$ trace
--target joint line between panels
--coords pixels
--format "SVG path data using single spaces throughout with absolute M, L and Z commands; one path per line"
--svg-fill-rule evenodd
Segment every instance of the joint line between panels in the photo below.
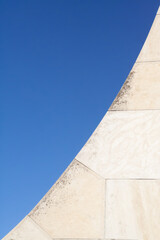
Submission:
M 104 186 L 105 184 L 104 188 L 105 186 L 104 197 L 104 238 L 105 240 L 106 232 L 106 200 L 107 188 L 106 190 L 107 186 L 107 181 L 105 178 L 105 182 Z
M 160 62 L 160 60 L 148 60 L 144 61 L 139 61 L 135 62 L 135 64 L 144 63 L 153 63 Z
M 126 181 L 131 180 L 129 181 L 138 180 L 142 181 L 140 180 L 145 181 L 157 181 L 155 180 L 159 181 L 160 179 L 160 178 L 105 178 L 106 181 L 118 180 L 116 181 L 121 180 Z
M 100 175 L 96 172 L 83 163 L 77 159 L 75 157 L 74 159 L 82 165 L 93 173 L 95 174 L 102 179 L 106 179 L 104 177 Z
M 116 109 L 118 110 L 114 109 L 116 110 L 112 109 L 108 109 L 107 113 L 108 112 L 138 112 L 142 111 L 140 112 L 151 111 L 160 111 L 160 109 L 136 109 L 134 110 L 135 109 L 129 110 L 125 109 L 127 110 L 120 110 Z
M 41 231 L 46 234 L 46 236 L 50 238 L 52 240 L 52 237 L 48 234 L 50 233 L 46 232 L 37 222 L 36 223 L 34 219 L 32 219 L 32 216 L 31 218 L 28 214 L 27 217 L 29 217 L 29 218 Z

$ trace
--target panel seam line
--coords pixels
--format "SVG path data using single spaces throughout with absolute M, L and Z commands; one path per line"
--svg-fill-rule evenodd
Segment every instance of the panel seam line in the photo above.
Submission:
M 131 110 L 120 110 L 116 109 L 118 110 L 114 109 L 116 110 L 112 109 L 109 109 L 106 113 L 107 115 L 107 112 L 117 112 L 115 111 L 122 112 L 138 112 L 142 111 L 140 112 L 151 111 L 160 111 L 160 109 L 137 109 L 133 110 L 135 109 Z
M 149 62 L 153 63 L 151 62 L 155 63 L 153 62 L 157 63 L 155 62 L 160 62 L 160 60 L 148 60 L 144 61 L 136 61 L 135 64 L 140 63 L 151 63 Z
M 104 238 L 105 240 L 106 232 L 106 198 L 107 190 L 106 189 L 107 185 L 107 181 L 105 178 L 105 185 L 104 198 Z
M 36 226 L 37 224 L 38 228 L 40 228 L 42 232 L 43 232 L 52 240 L 53 238 L 48 234 L 50 233 L 46 232 L 37 222 L 36 223 L 34 219 L 32 219 L 32 216 L 31 218 L 28 214 L 27 217 L 30 217 L 28 218 L 32 220 L 30 221 L 33 221 Z
M 95 174 L 99 177 L 104 180 L 105 178 L 104 177 L 100 175 L 89 167 L 80 161 L 76 158 L 74 158 L 74 159 L 86 168 L 90 170 L 91 172 Z

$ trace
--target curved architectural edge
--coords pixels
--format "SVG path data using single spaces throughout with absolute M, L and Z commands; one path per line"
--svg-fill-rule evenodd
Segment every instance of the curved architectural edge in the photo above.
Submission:
M 141 110 L 155 110 L 160 109 L 160 97 L 158 89 L 160 89 L 160 30 L 160 7 L 158 11 L 147 38 L 137 59 L 131 71 L 122 87 L 119 92 L 117 96 L 111 105 L 108 111 L 118 111 Z

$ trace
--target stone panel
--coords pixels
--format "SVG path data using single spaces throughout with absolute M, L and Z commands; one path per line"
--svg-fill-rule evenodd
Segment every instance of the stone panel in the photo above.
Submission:
M 145 43 L 141 51 L 137 60 L 138 62 L 147 61 L 160 61 L 160 15 L 156 15 L 156 17 L 149 33 Z M 159 11 L 158 12 L 159 14 Z
M 135 64 L 128 77 L 121 89 L 119 93 L 112 104 L 109 110 L 156 110 L 160 109 L 160 96 L 159 92 L 160 86 L 160 62 L 142 62 L 144 63 L 139 63 Z
M 108 180 L 106 186 L 106 227 L 105 232 L 106 238 L 116 239 L 129 239 L 152 240 L 159 239 L 160 233 L 160 207 L 159 203 L 160 193 L 160 180 Z
M 45 196 L 29 215 L 35 222 L 39 225 L 53 238 L 103 238 L 104 234 L 104 220 L 105 184 L 105 180 L 98 176 L 80 163 L 74 160 L 67 170 L 58 181 Z
M 43 230 L 28 217 L 24 217 L 26 218 L 22 220 L 9 234 L 5 236 L 2 240 L 52 240 Z
M 88 141 L 76 157 L 82 163 L 87 166 L 94 171 L 105 178 L 160 178 L 160 111 L 109 111 L 105 116 L 97 128 Z

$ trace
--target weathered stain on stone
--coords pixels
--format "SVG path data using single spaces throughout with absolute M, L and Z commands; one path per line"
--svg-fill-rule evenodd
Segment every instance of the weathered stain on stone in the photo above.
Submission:
M 28 216 L 32 219 L 40 226 L 50 235 L 54 238 L 63 234 L 64 237 L 77 237 L 77 231 L 81 230 L 79 236 L 85 237 L 88 236 L 88 231 L 91 238 L 94 234 L 102 236 L 104 231 L 104 226 L 103 222 L 104 216 L 104 200 L 105 180 L 98 176 L 94 172 L 90 170 L 81 163 L 75 159 L 74 160 L 69 167 L 47 194 L 38 204 Z M 95 228 L 95 217 L 96 219 L 96 225 L 99 226 Z M 60 229 L 64 229 L 63 230 L 62 234 Z
M 37 205 L 32 211 L 29 215 L 30 215 L 34 214 L 39 215 L 39 209 L 43 210 L 47 205 L 47 208 L 50 208 L 54 202 L 55 205 L 58 205 L 64 202 L 65 202 L 66 196 L 64 195 L 57 199 L 56 194 L 57 191 L 61 191 L 62 189 L 67 188 L 67 186 L 71 184 L 72 180 L 73 178 L 74 180 L 75 175 L 81 174 L 82 171 L 84 171 L 84 168 L 82 168 L 80 163 L 78 161 L 74 160 L 69 166 L 66 170 L 58 180 L 52 187 L 48 192 Z M 46 214 L 45 210 L 44 212 L 44 216 Z
M 126 95 L 129 95 L 130 89 L 131 91 L 132 80 L 134 76 L 135 72 L 136 71 L 131 71 L 126 80 L 124 84 L 118 94 L 116 98 L 112 104 L 110 108 L 110 110 L 112 110 L 116 109 L 117 106 L 121 105 L 125 105 L 127 104 Z

